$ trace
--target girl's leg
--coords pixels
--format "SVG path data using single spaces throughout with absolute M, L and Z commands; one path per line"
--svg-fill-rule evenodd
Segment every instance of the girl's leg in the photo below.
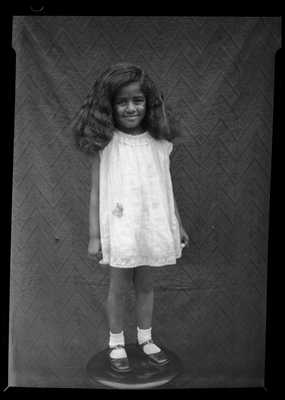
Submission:
M 133 276 L 133 280 L 136 294 L 136 303 L 138 318 L 138 343 L 141 344 L 151 339 L 152 338 L 151 331 L 152 320 L 154 299 L 154 287 L 155 271 L 156 271 L 155 267 L 144 266 L 140 267 L 134 268 Z M 160 348 L 153 343 L 144 346 L 144 352 L 148 354 L 154 354 L 160 352 Z
M 107 304 L 107 310 L 110 330 L 112 334 L 117 334 L 121 333 L 123 329 L 124 309 L 124 305 L 127 292 L 129 291 L 132 283 L 132 278 L 133 270 L 131 269 L 120 268 L 110 267 L 110 284 L 108 297 Z
M 123 330 L 124 308 L 126 294 L 129 290 L 132 282 L 132 269 L 126 269 L 110 267 L 110 284 L 107 303 L 107 309 L 109 322 L 110 332 L 109 345 L 110 349 L 108 355 L 111 361 L 111 367 L 118 372 L 129 372 L 131 369 L 127 356 L 124 346 L 125 342 Z
M 147 266 L 142 266 L 133 269 L 133 280 L 136 296 L 136 303 L 138 319 L 138 327 L 142 330 L 148 329 L 151 327 L 153 310 L 154 297 L 154 293 L 153 289 L 155 276 L 155 268 Z
M 142 349 L 139 347 L 141 351 L 150 357 L 152 361 L 150 361 L 156 365 L 164 365 L 168 363 L 169 359 L 163 351 L 151 341 L 152 337 L 151 332 L 154 298 L 154 283 L 156 268 L 154 267 L 145 266 L 134 268 L 133 275 L 133 279 L 136 295 L 136 302 L 139 326 L 138 327 L 138 344 L 141 345 Z

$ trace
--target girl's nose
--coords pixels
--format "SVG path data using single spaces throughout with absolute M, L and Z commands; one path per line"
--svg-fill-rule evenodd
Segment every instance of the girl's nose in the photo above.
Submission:
M 127 104 L 127 112 L 135 112 L 136 109 L 134 104 L 131 102 Z

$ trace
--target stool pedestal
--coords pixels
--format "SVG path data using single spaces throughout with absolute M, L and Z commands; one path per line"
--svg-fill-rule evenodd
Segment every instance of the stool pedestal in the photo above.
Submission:
M 124 373 L 120 373 L 113 370 L 110 365 L 107 355 L 108 349 L 103 350 L 92 357 L 87 364 L 86 371 L 88 377 L 90 381 L 96 388 L 113 389 L 157 389 L 174 388 L 178 386 L 183 374 L 183 364 L 180 358 L 175 353 L 170 350 L 165 348 L 161 348 L 167 355 L 169 359 L 169 363 L 164 366 L 155 366 L 149 362 L 145 356 L 137 351 L 135 344 L 130 344 L 125 346 L 132 371 Z

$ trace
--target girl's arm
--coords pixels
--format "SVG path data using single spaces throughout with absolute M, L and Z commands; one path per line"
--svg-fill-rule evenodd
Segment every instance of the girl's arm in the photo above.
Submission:
M 97 261 L 101 259 L 102 257 L 100 253 L 101 248 L 100 233 L 99 210 L 99 194 L 100 172 L 100 161 L 99 152 L 96 152 L 93 157 L 92 162 L 92 184 L 90 197 L 89 218 L 89 230 L 90 240 L 88 248 L 88 254 L 92 260 Z
M 179 212 L 175 198 L 174 196 L 174 200 L 175 212 L 179 225 L 180 235 L 181 243 L 182 243 L 186 246 L 184 247 L 189 247 L 189 238 L 186 232 L 183 227 Z

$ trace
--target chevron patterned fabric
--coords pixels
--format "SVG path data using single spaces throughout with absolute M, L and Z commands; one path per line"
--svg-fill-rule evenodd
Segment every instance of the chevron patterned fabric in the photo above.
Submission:
M 160 345 L 175 351 L 183 360 L 185 371 L 181 388 L 263 386 L 264 375 L 267 273 L 267 259 L 274 79 L 274 57 L 281 44 L 281 20 L 277 17 L 79 17 L 17 16 L 13 24 L 13 47 L 16 53 L 16 88 L 10 294 L 10 357 L 9 386 L 38 387 L 92 387 L 85 376 L 85 367 L 90 358 L 108 345 L 108 324 L 106 312 L 106 299 L 108 291 L 108 268 L 95 265 L 87 259 L 89 198 L 92 161 L 76 151 L 73 145 L 70 129 L 75 114 L 99 73 L 109 65 L 122 61 L 134 62 L 146 69 L 160 86 L 179 115 L 183 125 L 183 135 L 175 141 L 171 161 L 174 190 L 183 223 L 190 237 L 190 248 L 185 250 L 177 265 L 158 269 L 153 324 L 154 339 Z M 133 290 L 127 298 L 125 329 L 127 343 L 134 342 L 136 338 L 136 319 Z

